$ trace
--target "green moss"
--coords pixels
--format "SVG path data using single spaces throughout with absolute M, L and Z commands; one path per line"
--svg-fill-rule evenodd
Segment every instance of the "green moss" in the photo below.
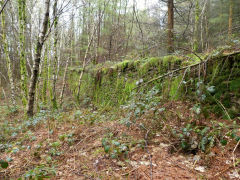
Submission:
M 171 55 L 163 57 L 162 63 L 164 68 L 167 69 L 172 69 L 176 67 L 174 66 L 181 66 L 183 59 L 183 58 L 177 56 Z
M 123 72 L 127 69 L 130 62 L 129 60 L 124 60 L 124 61 L 118 64 L 117 65 L 117 69 L 122 71 Z
M 167 56 L 163 57 L 162 63 L 165 68 L 168 68 L 169 67 L 169 63 L 171 63 L 172 57 L 173 56 Z
M 136 89 L 136 80 L 131 80 L 133 79 L 129 80 L 128 80 L 125 85 L 124 91 L 127 97 L 128 96 L 132 93 L 132 92 L 135 87 Z
M 240 54 L 237 54 L 235 57 L 236 62 L 237 61 L 240 61 Z
M 175 78 L 174 79 L 171 84 L 169 95 L 171 99 L 172 100 L 176 100 L 180 97 L 182 88 L 181 88 L 180 84 L 182 80 L 182 76 L 181 75 Z
M 203 55 L 202 54 L 197 54 L 198 56 L 196 56 L 195 54 L 189 54 L 187 56 L 191 60 L 191 62 L 193 62 L 193 63 L 197 63 L 201 61 L 201 59 L 204 59 L 205 58 L 205 55 L 204 54 Z M 198 56 L 200 56 L 198 57 Z M 200 59 L 200 58 L 202 58 Z M 200 57 L 200 58 L 199 58 Z
M 113 64 L 114 63 L 100 64 L 96 66 L 88 66 L 85 74 L 83 78 L 83 83 L 81 89 L 81 93 L 82 99 L 86 97 L 91 97 L 95 106 L 108 106 L 115 107 L 125 103 L 130 99 L 130 96 L 136 86 L 136 82 L 142 79 L 146 82 L 152 79 L 168 72 L 173 69 L 176 69 L 186 65 L 195 64 L 200 61 L 199 58 L 194 55 L 188 55 L 188 58 L 171 55 L 171 56 L 148 58 L 132 61 L 134 60 L 126 60 L 122 62 Z M 234 66 L 229 66 L 229 62 L 224 63 L 220 58 L 215 61 L 209 61 L 207 67 L 207 75 L 205 79 L 205 83 L 212 86 L 215 86 L 216 92 L 212 94 L 216 99 L 222 102 L 225 107 L 229 109 L 233 108 L 233 97 L 229 95 L 230 91 L 234 92 L 234 97 L 236 101 L 240 96 L 240 78 L 235 78 L 240 76 L 239 66 L 237 66 L 235 61 Z M 184 85 L 179 86 L 182 80 L 183 75 L 181 73 L 172 78 L 167 77 L 153 82 L 139 89 L 141 91 L 147 92 L 149 90 L 154 86 L 159 88 L 162 92 L 161 96 L 166 97 L 172 100 L 176 100 L 183 96 Z M 187 83 L 185 91 L 186 91 L 191 99 L 193 99 L 192 95 L 196 95 L 196 84 L 198 81 L 198 75 L 197 70 L 194 72 L 192 71 L 186 74 L 184 79 Z M 210 111 L 216 111 L 216 113 L 222 116 L 224 112 L 221 107 L 219 107 L 213 99 L 206 97 L 206 105 L 213 107 Z M 72 90 L 76 89 L 79 75 L 78 71 L 70 71 L 69 83 Z M 100 70 L 102 78 L 99 86 L 95 87 L 95 81 L 96 75 Z M 229 80 L 229 76 L 232 67 L 234 67 L 234 69 Z M 208 112 L 206 108 L 206 116 L 208 116 Z
M 70 71 L 79 73 L 83 71 L 83 68 L 75 67 L 69 67 L 68 70 Z
M 138 69 L 141 63 L 141 60 L 135 60 L 134 62 L 133 60 L 133 65 L 135 69 Z
M 101 70 L 104 75 L 107 75 L 110 69 L 111 68 L 102 68 Z
M 236 92 L 238 91 L 240 94 L 240 78 L 236 79 L 232 81 L 231 80 L 230 86 L 230 90 Z
M 148 60 L 142 64 L 139 68 L 140 75 L 141 74 L 145 74 L 152 69 L 156 68 L 160 68 L 161 64 L 161 60 L 160 62 L 161 59 L 157 57 L 153 57 L 153 58 L 146 59 Z
M 212 84 L 215 78 L 218 74 L 219 70 L 219 64 L 216 63 L 213 68 L 212 73 L 210 84 Z

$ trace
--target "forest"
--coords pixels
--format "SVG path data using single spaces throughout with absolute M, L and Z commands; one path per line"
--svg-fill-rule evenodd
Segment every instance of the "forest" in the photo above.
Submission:
M 240 179 L 240 0 L 0 0 L 0 180 L 48 179 L 75 180 L 87 179 L 94 180 L 127 179 L 131 180 L 202 179 L 222 180 L 229 179 Z

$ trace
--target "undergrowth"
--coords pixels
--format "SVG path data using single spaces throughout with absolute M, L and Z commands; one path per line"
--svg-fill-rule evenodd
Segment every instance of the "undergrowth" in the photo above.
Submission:
M 147 144 L 153 139 L 160 135 L 173 147 L 170 151 L 196 154 L 200 153 L 210 153 L 212 148 L 216 146 L 224 148 L 231 142 L 238 143 L 240 140 L 239 109 L 236 108 L 239 102 L 239 59 L 227 62 L 223 61 L 218 66 L 214 63 L 209 65 L 210 76 L 205 76 L 196 69 L 192 71 L 188 69 L 178 74 L 173 74 L 169 77 L 157 80 L 149 84 L 144 84 L 155 77 L 185 65 L 192 64 L 193 57 L 189 56 L 190 60 L 183 61 L 184 57 L 169 56 L 162 58 L 152 58 L 139 61 L 125 61 L 116 65 L 110 64 L 106 67 L 99 66 L 96 72 L 101 72 L 97 78 L 95 74 L 85 74 L 81 89 L 81 99 L 77 102 L 66 102 L 65 106 L 68 111 L 49 111 L 47 105 L 39 105 L 39 111 L 33 118 L 27 119 L 18 107 L 0 106 L 0 111 L 2 115 L 0 119 L 0 151 L 10 156 L 0 160 L 1 168 L 7 168 L 9 163 L 14 161 L 11 157 L 19 153 L 31 151 L 31 157 L 39 162 L 33 167 L 28 167 L 22 178 L 37 179 L 49 178 L 56 175 L 58 159 L 64 156 L 65 150 L 82 141 L 74 131 L 81 126 L 89 127 L 106 122 L 116 121 L 125 126 L 129 130 L 136 129 L 141 131 L 142 141 L 137 141 L 126 135 L 114 135 L 111 130 L 101 137 L 101 150 L 97 149 L 95 153 L 104 153 L 105 157 L 120 161 L 127 160 L 132 149 L 136 147 L 146 149 Z M 69 83 L 74 96 L 76 90 L 78 71 L 71 72 Z M 48 137 L 40 141 L 34 134 L 41 127 L 47 129 Z M 70 131 L 55 135 L 55 138 L 49 138 L 64 124 L 70 127 Z M 34 143 L 33 148 L 26 143 Z M 193 62 L 198 63 L 199 59 Z

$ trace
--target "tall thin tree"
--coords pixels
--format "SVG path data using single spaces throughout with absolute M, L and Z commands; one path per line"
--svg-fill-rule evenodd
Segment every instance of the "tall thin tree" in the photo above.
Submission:
M 52 105 L 53 109 L 57 109 L 58 108 L 57 103 L 56 94 L 56 90 L 57 74 L 57 68 L 58 58 L 57 53 L 58 37 L 58 32 L 57 28 L 58 24 L 57 7 L 58 0 L 55 0 L 54 3 L 53 9 L 54 23 L 54 54 L 53 65 L 52 86 L 52 98 L 51 96 Z
M 195 0 L 195 17 L 194 32 L 194 38 L 193 49 L 196 53 L 199 49 L 199 38 L 198 40 L 199 32 L 199 19 L 200 13 L 199 0 Z
M 174 52 L 174 31 L 173 33 L 174 29 L 174 0 L 168 0 L 167 4 L 168 6 L 168 30 L 167 28 L 168 34 L 168 53 L 170 53 Z
M 20 50 L 20 65 L 21 83 L 21 87 L 22 95 L 21 93 L 22 98 L 22 102 L 25 107 L 27 104 L 28 89 L 27 88 L 27 72 L 26 63 L 25 46 L 25 38 L 26 20 L 26 0 L 18 0 L 18 6 L 19 22 L 20 31 L 19 29 Z
M 29 91 L 28 104 L 27 113 L 29 117 L 32 117 L 34 113 L 34 105 L 36 86 L 37 82 L 39 73 L 39 67 L 41 59 L 41 54 L 47 31 L 48 27 L 49 15 L 50 4 L 50 0 L 45 0 L 45 12 L 40 34 L 37 41 L 36 51 L 35 56 L 33 68 L 33 71 L 30 84 Z
M 233 18 L 233 0 L 230 0 L 229 3 L 229 16 L 228 29 L 228 33 L 229 39 L 231 37 L 232 33 Z

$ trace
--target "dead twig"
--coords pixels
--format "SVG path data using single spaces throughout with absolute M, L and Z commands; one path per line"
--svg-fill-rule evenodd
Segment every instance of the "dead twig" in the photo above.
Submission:
M 239 140 L 234 149 L 232 154 L 233 156 L 233 163 L 234 169 L 236 167 L 235 156 L 235 152 L 240 143 L 240 140 Z
M 149 156 L 150 164 L 150 174 L 151 180 L 153 180 L 153 168 L 152 157 L 148 149 L 148 138 L 149 130 L 143 126 L 140 126 L 147 131 L 144 138 L 145 142 L 145 148 Z
M 0 15 L 1 14 L 9 1 L 10 0 L 6 0 L 3 5 L 0 11 Z
M 218 177 L 232 168 L 234 167 L 232 165 L 226 168 L 222 171 L 217 173 L 217 174 L 214 175 L 212 179 L 214 179 Z
M 121 176 L 125 176 L 129 175 L 133 172 L 140 168 L 140 167 L 141 166 L 137 167 L 126 173 L 121 175 Z
M 187 68 L 184 72 L 184 74 L 181 81 L 178 86 L 176 93 L 175 92 L 175 97 L 173 98 L 176 98 L 178 90 L 179 90 L 183 82 L 187 72 L 189 69 Z

